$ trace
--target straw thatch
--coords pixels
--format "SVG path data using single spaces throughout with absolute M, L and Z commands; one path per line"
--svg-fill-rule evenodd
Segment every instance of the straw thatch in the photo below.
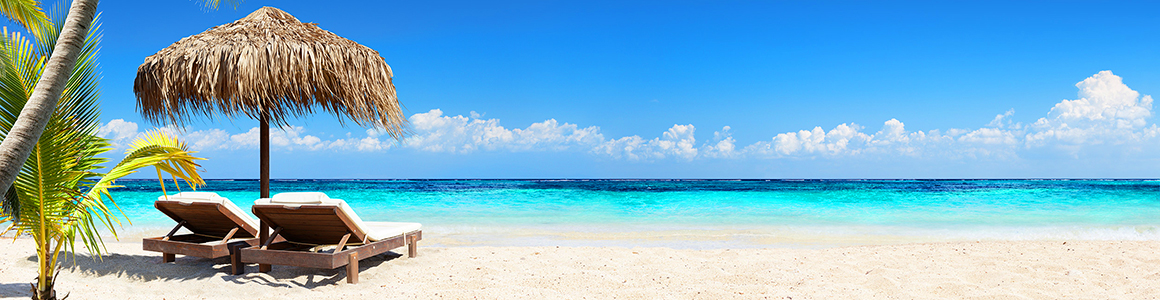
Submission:
M 263 7 L 244 18 L 183 39 L 147 58 L 139 68 L 134 86 L 139 110 L 146 119 L 158 123 L 185 124 L 193 114 L 202 114 L 212 119 L 214 110 L 230 118 L 241 113 L 256 120 L 265 113 L 273 124 L 285 126 L 287 117 L 309 115 L 316 106 L 338 116 L 340 120 L 345 116 L 362 126 L 370 125 L 384 129 L 391 137 L 400 138 L 407 125 L 393 87 L 391 69 L 377 51 L 319 28 L 314 23 L 303 23 L 287 13 L 273 7 Z

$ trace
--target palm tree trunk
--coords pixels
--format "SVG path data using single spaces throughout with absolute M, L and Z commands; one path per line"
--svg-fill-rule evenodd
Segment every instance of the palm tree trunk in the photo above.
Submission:
M 32 151 L 53 113 L 85 43 L 85 40 L 95 14 L 98 0 L 74 0 L 72 4 L 54 49 L 34 90 L 11 129 L 0 144 L 0 186 L 5 190 L 12 185 L 18 173 Z
M 41 246 L 43 249 L 38 249 L 38 255 L 39 273 L 38 280 L 32 287 L 33 296 L 32 299 L 37 300 L 56 300 L 52 272 L 55 269 L 53 265 L 48 252 L 52 247 L 49 239 L 45 236 L 45 240 Z

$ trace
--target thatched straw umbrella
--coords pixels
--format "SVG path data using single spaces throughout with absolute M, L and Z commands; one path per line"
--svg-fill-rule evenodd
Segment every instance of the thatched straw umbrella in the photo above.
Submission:
M 260 120 L 261 140 L 261 197 L 269 197 L 269 125 L 287 125 L 286 118 L 303 116 L 318 108 L 338 116 L 341 123 L 344 116 L 359 125 L 379 127 L 398 140 L 404 134 L 407 125 L 392 83 L 392 71 L 378 52 L 322 29 L 311 23 L 303 23 L 287 13 L 273 7 L 264 7 L 237 21 L 212 28 L 202 33 L 185 38 L 146 58 L 138 70 L 134 87 L 139 109 L 145 119 L 155 123 L 166 123 L 182 126 L 194 115 L 200 114 L 212 118 L 215 112 L 230 118 L 241 115 Z

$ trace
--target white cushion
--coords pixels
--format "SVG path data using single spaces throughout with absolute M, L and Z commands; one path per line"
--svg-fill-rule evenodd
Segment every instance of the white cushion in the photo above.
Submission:
M 373 222 L 365 222 L 348 206 L 344 200 L 330 198 L 322 192 L 294 192 L 277 194 L 270 198 L 264 198 L 256 200 L 254 205 L 261 205 L 280 204 L 284 206 L 293 207 L 304 205 L 336 206 L 351 219 L 357 229 L 367 234 L 368 239 L 372 241 L 376 241 L 397 236 L 404 233 L 418 230 L 422 225 L 418 223 Z
M 259 229 L 259 223 L 247 214 L 227 198 L 221 196 L 212 192 L 181 192 L 173 195 L 161 196 L 157 199 L 160 200 L 178 201 L 184 204 L 190 204 L 195 202 L 200 203 L 207 203 L 220 204 L 232 213 L 240 218 L 241 220 L 252 228 Z
M 180 192 L 176 194 L 159 196 L 157 200 L 163 200 L 187 202 L 199 202 L 220 203 L 224 198 L 213 192 Z
M 331 199 L 324 193 L 320 192 L 290 192 L 286 193 L 280 193 L 275 195 L 271 198 L 271 202 L 282 204 L 319 204 Z
M 421 223 L 385 222 L 364 222 L 363 227 L 368 236 L 369 240 L 375 241 L 387 239 L 399 236 L 411 232 L 416 231 L 421 229 Z

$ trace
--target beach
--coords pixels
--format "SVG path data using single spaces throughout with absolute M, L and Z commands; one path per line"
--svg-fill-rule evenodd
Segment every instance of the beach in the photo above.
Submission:
M 423 236 L 417 257 L 407 259 L 405 247 L 361 261 L 359 284 L 347 284 L 345 268 L 331 270 L 276 266 L 271 273 L 258 273 L 256 264 L 247 266 L 245 275 L 228 275 L 228 260 L 178 256 L 176 263 L 161 263 L 161 253 L 142 251 L 141 238 L 165 235 L 174 223 L 152 205 L 162 191 L 150 181 L 126 181 L 117 194 L 118 207 L 134 222 L 118 228 L 119 241 L 104 232 L 108 253 L 98 261 L 86 254 L 65 261 L 56 288 L 60 294 L 71 293 L 70 299 L 305 299 L 332 298 L 437 299 L 1107 299 L 1154 299 L 1160 295 L 1160 233 L 1155 216 L 1160 212 L 1155 181 L 1114 181 L 974 180 L 952 181 L 626 181 L 612 180 L 554 181 L 482 180 L 411 181 L 405 180 L 317 180 L 272 182 L 281 191 L 322 190 L 333 197 L 345 199 L 364 220 L 423 222 Z M 0 250 L 0 297 L 27 298 L 35 273 L 34 247 L 29 239 L 5 237 L 13 242 Z M 248 212 L 256 199 L 254 181 L 213 181 L 209 186 Z
M 213 260 L 180 256 L 175 263 L 162 264 L 160 254 L 142 251 L 140 240 L 107 241 L 108 253 L 98 261 L 84 254 L 66 263 L 57 280 L 58 293 L 71 293 L 70 299 L 348 299 L 352 298 L 401 299 L 874 299 L 1160 299 L 1160 241 L 990 241 L 853 246 L 816 249 L 693 249 L 606 247 L 424 247 L 421 243 L 418 257 L 407 259 L 404 248 L 365 260 L 360 265 L 360 284 L 346 284 L 346 269 L 327 270 L 277 266 L 269 273 L 258 273 L 256 265 L 247 266 L 246 275 L 228 275 L 228 259 Z M 27 298 L 36 269 L 32 240 L 8 238 L 11 243 L 0 249 L 0 298 Z
M 1160 126 L 1154 107 L 1158 76 L 1151 19 L 1160 2 L 1051 5 L 1034 2 L 977 3 L 845 1 L 509 1 L 501 2 L 349 1 L 321 6 L 313 1 L 120 1 L 74 0 L 43 7 L 39 1 L 0 1 L 0 14 L 7 15 L 0 66 L 0 176 L 0 241 L 0 299 L 1160 299 Z

